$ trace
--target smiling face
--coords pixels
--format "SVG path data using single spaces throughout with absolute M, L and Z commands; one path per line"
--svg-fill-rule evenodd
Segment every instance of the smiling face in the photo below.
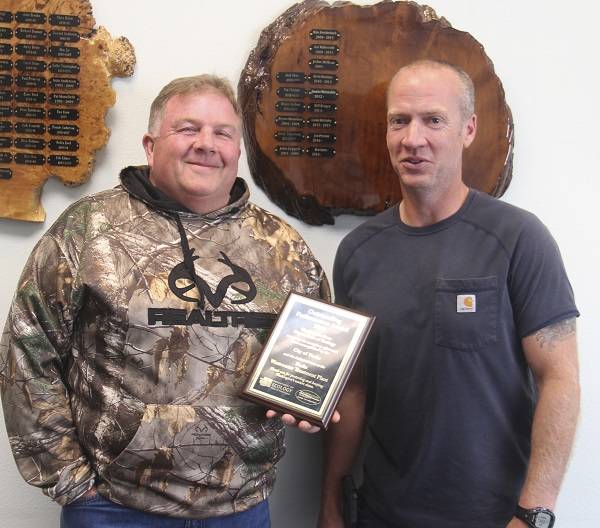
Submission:
M 144 135 L 143 143 L 150 169 L 150 182 L 171 198 L 193 211 L 204 214 L 220 209 L 228 203 L 230 192 L 237 175 L 238 162 L 240 155 L 241 122 L 229 100 L 223 95 L 213 90 L 177 95 L 168 100 L 162 112 L 160 120 L 150 133 Z
M 463 87 L 457 73 L 450 68 L 442 66 L 419 65 L 400 70 L 391 81 L 388 93 L 387 132 L 386 139 L 392 165 L 399 178 L 403 194 L 414 192 L 422 194 L 441 196 L 462 186 L 462 151 L 472 143 L 476 129 L 476 115 L 464 116 L 461 110 Z

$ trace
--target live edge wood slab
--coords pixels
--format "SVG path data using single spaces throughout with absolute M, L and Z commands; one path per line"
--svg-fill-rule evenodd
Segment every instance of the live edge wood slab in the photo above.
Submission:
M 418 59 L 438 59 L 458 65 L 472 77 L 476 88 L 477 138 L 464 155 L 464 181 L 470 186 L 495 196 L 501 196 L 512 179 L 513 123 L 501 83 L 482 46 L 468 33 L 454 29 L 446 19 L 438 17 L 432 8 L 412 2 L 385 1 L 374 5 L 361 6 L 346 2 L 329 3 L 321 0 L 308 0 L 294 5 L 263 30 L 255 49 L 251 52 L 239 81 L 238 96 L 243 110 L 244 136 L 250 170 L 255 181 L 273 201 L 289 214 L 313 225 L 332 224 L 336 215 L 349 213 L 363 215 L 376 214 L 401 199 L 397 178 L 391 167 L 385 141 L 386 123 L 386 88 L 392 76 L 401 66 Z
M 73 186 L 85 182 L 92 172 L 96 151 L 106 144 L 110 133 L 105 124 L 105 113 L 115 102 L 115 93 L 111 86 L 112 76 L 132 76 L 135 59 L 133 47 L 125 37 L 113 39 L 104 27 L 96 28 L 89 0 L 1 0 L 0 5 L 0 217 L 39 222 L 46 218 L 40 199 L 43 185 L 53 175 L 66 185 Z

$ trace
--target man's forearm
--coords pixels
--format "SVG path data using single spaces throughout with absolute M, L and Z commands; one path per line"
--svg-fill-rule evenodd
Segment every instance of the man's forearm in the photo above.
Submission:
M 361 444 L 363 434 L 364 414 L 364 393 L 361 385 L 355 384 L 348 386 L 342 398 L 338 407 L 342 418 L 339 423 L 331 425 L 325 436 L 325 458 L 323 475 L 321 513 L 320 526 L 324 527 L 329 526 L 328 519 L 339 516 L 341 501 L 342 479 L 349 474 Z
M 522 491 L 519 502 L 521 506 L 526 507 L 544 506 L 550 508 L 554 508 L 562 480 L 565 473 L 574 438 L 579 410 L 579 384 L 563 380 L 556 380 L 550 379 L 540 384 L 539 388 L 540 394 L 534 417 L 532 436 L 532 451 L 525 484 Z
M 536 380 L 539 396 L 535 412 L 532 431 L 532 451 L 525 483 L 520 496 L 520 504 L 524 507 L 544 506 L 550 508 L 554 507 L 572 448 L 579 411 L 580 391 L 578 376 L 577 350 L 574 319 L 568 319 L 543 329 L 523 341 L 525 351 Z

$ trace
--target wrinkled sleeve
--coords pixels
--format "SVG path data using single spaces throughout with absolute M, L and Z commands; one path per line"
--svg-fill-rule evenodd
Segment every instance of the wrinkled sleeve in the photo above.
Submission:
M 532 215 L 521 233 L 512 258 L 508 284 L 515 318 L 520 337 L 524 337 L 561 320 L 579 316 L 575 303 L 573 291 L 565 270 L 558 246 L 546 227 Z
M 325 273 L 319 266 L 320 274 L 319 297 L 327 302 L 331 302 L 332 298 L 329 282 Z
M 0 344 L 0 386 L 5 420 L 11 448 L 19 470 L 26 482 L 42 489 L 44 493 L 60 504 L 69 503 L 83 494 L 93 485 L 95 474 L 80 447 L 73 421 L 68 390 L 65 382 L 70 361 L 74 312 L 78 306 L 77 292 L 73 286 L 75 278 L 74 266 L 70 263 L 54 238 L 47 234 L 40 241 L 29 258 L 18 285 Z
M 307 271 L 307 274 L 309 278 L 309 282 L 318 286 L 312 295 L 330 303 L 332 298 L 329 282 L 325 273 L 320 263 L 315 257 L 307 244 L 303 240 L 302 245 L 303 248 L 301 252 L 307 256 L 309 263 Z

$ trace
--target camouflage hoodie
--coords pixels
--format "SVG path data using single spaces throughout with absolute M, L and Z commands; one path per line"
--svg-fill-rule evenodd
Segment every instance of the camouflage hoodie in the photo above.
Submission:
M 5 419 L 13 453 L 23 478 L 63 505 L 77 499 L 95 483 L 102 495 L 126 506 L 172 516 L 202 518 L 223 515 L 247 509 L 269 496 L 275 477 L 275 464 L 284 454 L 284 431 L 280 420 L 265 420 L 263 409 L 238 397 L 282 304 L 290 289 L 327 298 L 330 292 L 322 270 L 301 237 L 283 221 L 249 202 L 246 184 L 238 178 L 228 207 L 204 216 L 194 214 L 152 191 L 145 167 L 128 167 L 121 172 L 121 186 L 80 200 L 65 211 L 34 248 L 20 280 L 0 345 L 0 385 Z

